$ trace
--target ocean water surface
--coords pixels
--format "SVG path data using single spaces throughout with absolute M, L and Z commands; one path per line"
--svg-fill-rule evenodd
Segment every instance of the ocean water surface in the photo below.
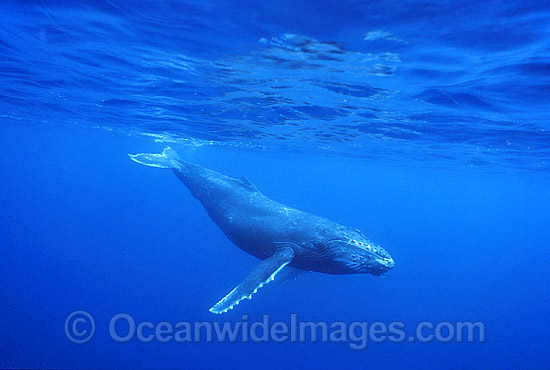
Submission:
M 550 367 L 550 294 L 548 268 L 550 256 L 550 3 L 543 1 L 277 1 L 4 1 L 0 3 L 0 288 L 1 307 L 0 368 L 221 368 L 225 368 L 545 369 Z M 214 315 L 207 310 L 232 289 L 260 262 L 231 243 L 173 173 L 137 165 L 127 155 L 142 152 L 159 153 L 168 145 L 188 161 L 236 178 L 245 175 L 267 196 L 282 203 L 357 228 L 391 254 L 397 265 L 385 276 L 308 274 L 270 284 L 223 316 Z M 207 340 L 179 341 L 155 334 L 159 323 L 197 322 L 251 325 L 265 319 L 290 325 L 293 316 L 301 322 L 358 324 L 345 340 L 254 340 L 240 336 L 233 341 Z M 153 339 L 114 340 L 109 323 L 119 312 L 154 326 L 144 331 Z M 403 324 L 406 335 L 401 340 L 362 340 L 362 323 Z M 460 322 L 482 323 L 484 334 L 468 342 L 448 333 Z M 92 333 L 91 324 L 67 319 L 74 311 L 86 311 L 95 321 L 95 331 L 86 343 L 76 344 L 70 334 Z M 443 324 L 443 337 L 422 341 L 415 331 L 420 323 Z M 121 322 L 114 328 L 121 334 L 128 328 Z M 422 334 L 437 334 L 427 326 Z

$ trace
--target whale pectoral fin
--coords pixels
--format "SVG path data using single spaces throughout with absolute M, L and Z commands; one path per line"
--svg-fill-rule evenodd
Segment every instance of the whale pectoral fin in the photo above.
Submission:
M 210 309 L 210 312 L 220 314 L 227 312 L 244 299 L 251 299 L 252 295 L 257 292 L 259 288 L 273 280 L 279 271 L 284 267 L 291 262 L 294 255 L 293 249 L 289 247 L 285 247 L 276 251 L 274 255 L 268 258 L 258 265 L 244 280 L 244 281 L 235 288 L 221 300 Z
M 297 279 L 301 275 L 309 273 L 311 271 L 307 271 L 295 268 L 288 266 L 287 266 L 279 272 L 276 277 L 275 282 L 278 283 L 285 283 L 289 281 L 293 281 Z

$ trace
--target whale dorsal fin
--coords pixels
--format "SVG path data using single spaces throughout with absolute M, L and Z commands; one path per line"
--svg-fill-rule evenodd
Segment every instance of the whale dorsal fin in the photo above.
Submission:
M 262 262 L 235 288 L 221 300 L 210 309 L 211 313 L 221 314 L 226 312 L 245 299 L 251 299 L 252 295 L 260 288 L 274 279 L 278 272 L 291 262 L 294 255 L 293 249 L 289 247 L 283 247 L 275 252 L 275 254 Z
M 258 190 L 255 184 L 252 183 L 247 177 L 243 175 L 240 179 L 243 185 L 249 189 L 253 191 L 258 191 Z

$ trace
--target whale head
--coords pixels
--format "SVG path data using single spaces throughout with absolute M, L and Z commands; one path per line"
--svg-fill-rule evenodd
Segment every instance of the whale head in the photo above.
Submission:
M 358 229 L 344 227 L 331 234 L 329 239 L 321 242 L 322 247 L 325 253 L 331 257 L 331 272 L 338 274 L 367 273 L 377 276 L 383 275 L 396 265 L 389 253 L 383 248 L 366 238 Z

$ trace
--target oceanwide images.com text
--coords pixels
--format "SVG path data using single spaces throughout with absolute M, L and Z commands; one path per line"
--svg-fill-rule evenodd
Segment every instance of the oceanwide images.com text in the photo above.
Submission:
M 297 314 L 290 314 L 290 321 L 270 321 L 270 315 L 263 315 L 262 321 L 250 321 L 249 315 L 242 315 L 241 320 L 232 322 L 208 321 L 193 322 L 181 321 L 174 323 L 166 321 L 155 322 L 149 321 L 136 321 L 133 316 L 127 313 L 119 313 L 111 317 L 107 325 L 110 338 L 115 342 L 122 343 L 137 341 L 147 343 L 156 341 L 161 343 L 174 342 L 182 343 L 217 342 L 223 343 L 248 342 L 258 343 L 269 342 L 281 343 L 285 342 L 298 343 L 347 343 L 352 350 L 363 350 L 371 343 L 391 342 L 396 343 L 428 343 L 432 342 L 449 343 L 481 343 L 485 341 L 485 326 L 483 322 L 450 322 L 444 321 L 436 323 L 425 321 L 418 323 L 410 334 L 404 322 L 396 321 L 388 323 L 377 321 L 373 322 L 357 321 L 348 323 L 343 321 L 325 322 L 300 321 Z M 92 340 L 96 330 L 95 319 L 87 311 L 75 311 L 67 316 L 65 323 L 65 334 L 72 343 L 82 344 Z

